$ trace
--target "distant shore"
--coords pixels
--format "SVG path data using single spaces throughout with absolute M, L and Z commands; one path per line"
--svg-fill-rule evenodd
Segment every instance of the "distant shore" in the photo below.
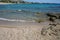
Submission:
M 11 3 L 6 3 L 0 2 L 0 4 L 13 4 Z

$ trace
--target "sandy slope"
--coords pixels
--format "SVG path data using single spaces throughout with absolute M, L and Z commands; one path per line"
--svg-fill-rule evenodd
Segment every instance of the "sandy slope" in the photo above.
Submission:
M 26 27 L 14 28 L 8 28 L 0 27 L 0 40 L 40 40 L 41 39 L 40 36 L 40 29 L 41 31 L 40 27 Z
M 36 25 L 31 25 L 29 26 L 31 27 L 27 26 L 22 25 L 25 27 L 21 27 L 13 28 L 15 27 L 11 28 L 13 27 L 0 26 L 0 40 L 60 40 L 60 25 L 56 26 L 58 27 L 53 28 L 53 31 L 49 29 L 47 31 L 46 27 L 47 29 L 47 26 L 44 27 L 44 25 L 39 25 L 41 26 L 34 24 Z M 44 30 L 42 30 L 43 27 Z M 55 29 L 56 31 L 57 32 L 54 31 Z M 43 32 L 42 34 L 40 33 Z

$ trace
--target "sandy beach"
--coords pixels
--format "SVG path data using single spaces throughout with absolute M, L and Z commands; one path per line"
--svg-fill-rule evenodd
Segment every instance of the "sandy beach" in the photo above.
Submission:
M 10 22 L 9 24 L 11 25 L 6 25 L 8 22 L 4 25 L 0 24 L 0 40 L 60 40 L 60 32 L 58 31 L 59 32 L 54 32 L 49 29 L 49 31 L 48 29 L 46 34 L 45 31 L 47 30 L 43 31 L 42 30 L 42 28 L 47 28 L 48 26 L 48 22 L 38 23 L 18 23 L 18 25 L 14 25 L 14 27 Z M 60 25 L 59 24 L 56 28 L 59 29 L 60 29 Z M 56 35 L 54 34 L 49 35 L 49 33 L 56 33 Z M 42 35 L 41 32 L 43 32 L 45 32 L 43 33 L 47 35 Z M 55 31 L 55 27 L 54 29 Z M 0 21 L 0 23 L 1 23 L 1 22 Z M 13 24 L 14 24 L 14 23 L 13 22 Z
M 2 24 L 0 27 L 0 40 L 40 40 L 41 38 L 40 39 L 40 34 L 41 28 L 40 30 L 41 27 L 40 26 L 33 23 L 31 24 L 32 23 L 27 24 L 29 23 L 26 24 L 26 23 L 22 24 L 21 26 L 19 25 L 20 26 L 15 25 L 15 27 L 13 27 L 9 25 L 10 26 L 6 25 L 3 26 Z M 24 24 L 25 24 L 25 25 L 24 26 Z M 16 26 L 17 26 L 17 27 L 16 28 Z
M 40 40 L 40 35 L 39 34 L 41 33 L 38 33 L 39 29 L 38 27 L 26 27 L 14 28 L 8 28 L 0 27 L 0 40 L 37 40 L 35 39 Z
M 15 5 L 5 5 L 5 4 L 12 4 L 12 3 L 2 3 L 0 2 L 1 5 L 0 10 L 4 10 L 4 11 L 0 11 L 0 40 L 60 40 L 60 24 L 57 24 L 55 22 L 53 22 L 55 20 L 55 18 L 53 18 L 51 19 L 51 18 L 49 20 L 48 19 L 47 20 L 42 19 L 41 21 L 40 19 L 36 20 L 36 22 L 33 22 L 32 20 L 34 20 L 35 21 L 34 19 L 37 19 L 35 17 L 37 17 L 37 18 L 39 17 L 39 18 L 41 17 L 41 18 L 45 18 L 45 16 L 40 14 L 40 13 L 37 13 L 39 15 L 37 16 L 34 14 L 35 12 L 33 11 L 33 7 L 36 12 L 40 12 L 40 9 L 42 8 L 43 9 L 42 12 L 45 9 L 45 11 L 47 11 L 46 9 L 49 9 L 51 12 L 53 9 L 55 10 L 55 7 L 51 6 L 51 3 L 49 7 L 47 3 L 46 5 L 45 4 L 43 5 L 42 3 L 41 5 L 43 5 L 43 6 L 40 6 L 40 4 L 38 4 L 38 5 L 37 4 L 29 4 L 29 6 L 27 4 L 24 4 L 22 5 L 22 4 L 21 5 L 19 4 L 18 6 L 16 3 Z M 56 19 L 59 19 L 59 21 L 56 21 L 60 23 L 60 16 L 59 17 L 57 16 L 57 18 Z M 25 9 L 24 11 L 21 11 L 19 10 L 20 9 L 22 8 L 22 9 Z M 19 11 L 16 12 L 15 10 L 19 10 Z M 31 10 L 32 13 L 30 13 L 30 10 Z M 44 8 L 44 5 L 45 5 L 46 7 Z M 56 17 L 56 16 L 53 15 L 54 17 Z M 29 20 L 28 22 L 27 20 Z M 31 20 L 32 22 L 30 22 Z M 53 24 L 51 24 L 53 22 Z M 54 4 L 54 5 L 56 5 Z M 24 5 L 26 5 L 24 6 Z M 32 6 L 30 7 L 30 6 Z M 39 7 L 41 7 L 39 8 Z M 52 7 L 50 8 L 50 7 Z M 30 9 L 30 8 L 32 8 Z M 58 9 L 59 10 L 59 8 Z M 29 10 L 27 11 L 27 10 Z M 49 18 L 47 17 L 47 18 Z M 30 20 L 30 19 L 32 19 Z M 51 21 L 52 20 L 52 22 Z M 4 4 L 4 5 L 3 4 Z M 34 5 L 35 5 L 35 6 Z M 36 5 L 37 5 L 37 6 Z M 47 7 L 48 6 L 48 7 Z M 26 9 L 25 8 L 26 8 Z M 7 11 L 8 10 L 8 11 Z M 14 10 L 14 11 L 13 10 Z M 48 11 L 49 12 L 49 11 Z M 60 11 L 59 12 L 60 12 Z M 40 15 L 39 14 L 40 14 Z M 41 15 L 41 16 L 40 16 Z M 43 16 L 44 16 L 44 17 Z M 33 19 L 34 18 L 34 19 Z M 23 20 L 22 20 L 23 19 Z M 20 21 L 21 20 L 21 21 Z M 44 21 L 43 21 L 44 20 Z M 50 21 L 49 20 L 50 20 Z

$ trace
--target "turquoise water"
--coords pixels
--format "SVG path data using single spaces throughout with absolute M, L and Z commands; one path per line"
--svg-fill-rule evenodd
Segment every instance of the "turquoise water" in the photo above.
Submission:
M 36 20 L 36 15 L 35 17 L 36 12 L 60 12 L 60 4 L 7 4 L 3 5 L 0 5 L 0 20 L 9 21 L 21 21 L 19 22 L 23 21 L 22 22 L 30 21 L 30 22 L 34 20 L 35 18 Z M 43 17 L 45 16 L 41 15 L 40 18 L 42 16 Z
M 46 11 L 55 12 L 60 12 L 60 4 L 9 4 L 7 5 L 0 5 L 0 10 L 22 10 L 31 11 L 38 12 L 36 11 L 41 12 L 48 12 Z

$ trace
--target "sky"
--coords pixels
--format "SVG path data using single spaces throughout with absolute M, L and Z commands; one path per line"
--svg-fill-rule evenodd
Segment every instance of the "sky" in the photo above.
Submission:
M 60 3 L 60 0 L 24 0 L 30 2 L 35 2 L 46 3 Z

